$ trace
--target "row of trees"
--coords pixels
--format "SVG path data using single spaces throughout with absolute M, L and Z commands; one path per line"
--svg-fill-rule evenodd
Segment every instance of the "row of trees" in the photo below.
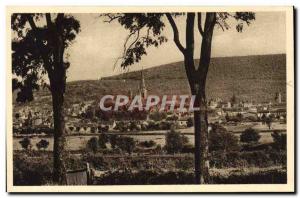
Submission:
M 49 141 L 45 140 L 46 139 L 41 139 L 37 144 L 36 142 L 36 146 L 40 151 L 41 149 L 45 150 L 47 149 L 49 145 Z M 27 150 L 31 148 L 32 146 L 31 142 L 29 138 L 25 138 L 20 141 L 19 142 L 24 150 Z
M 125 68 L 141 60 L 142 56 L 146 55 L 146 48 L 153 46 L 157 47 L 168 40 L 162 33 L 168 22 L 173 32 L 173 40 L 184 59 L 185 70 L 192 94 L 196 95 L 195 106 L 201 109 L 194 112 L 195 134 L 195 183 L 204 183 L 208 181 L 208 153 L 207 108 L 205 88 L 207 75 L 211 57 L 211 50 L 213 33 L 216 26 L 221 27 L 224 31 L 230 27 L 227 21 L 231 17 L 237 20 L 236 30 L 242 32 L 244 23 L 249 25 L 251 21 L 255 19 L 254 13 L 248 12 L 239 12 L 233 13 L 217 12 L 200 13 L 128 13 L 102 14 L 106 22 L 111 23 L 116 20 L 122 27 L 130 31 L 124 45 L 125 49 L 121 57 L 121 67 Z M 64 159 L 65 135 L 64 112 L 64 96 L 66 84 L 66 71 L 70 65 L 66 58 L 65 50 L 72 43 L 80 29 L 80 23 L 73 16 L 62 13 L 54 14 L 47 13 L 43 14 L 24 14 L 16 13 L 11 16 L 11 27 L 16 36 L 12 42 L 12 68 L 13 74 L 19 77 L 14 79 L 12 83 L 14 89 L 19 89 L 17 100 L 21 102 L 25 102 L 29 100 L 33 100 L 33 90 L 38 89 L 43 75 L 47 75 L 50 83 L 49 88 L 52 95 L 54 127 L 53 168 L 53 181 L 62 185 L 65 172 Z M 185 47 L 181 43 L 177 26 L 174 18 L 183 15 L 186 17 L 185 41 L 186 41 Z M 194 37 L 194 28 L 197 15 L 197 20 L 196 25 L 201 36 L 201 41 L 199 46 L 195 46 Z M 195 47 L 200 48 L 200 59 L 198 67 L 194 64 L 194 53 Z M 146 31 L 146 36 L 141 33 Z M 167 22 L 163 19 L 167 18 Z

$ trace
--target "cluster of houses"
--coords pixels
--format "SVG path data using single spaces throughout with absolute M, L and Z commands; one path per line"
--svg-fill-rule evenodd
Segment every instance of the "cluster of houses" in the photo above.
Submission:
M 214 117 L 220 121 L 225 120 L 224 118 L 227 116 L 232 117 L 241 116 L 245 118 L 253 118 L 258 120 L 263 117 L 271 117 L 280 121 L 284 121 L 286 118 L 286 103 L 282 101 L 281 93 L 277 93 L 276 96 L 277 94 L 276 100 L 273 102 L 265 103 L 261 103 L 255 104 L 251 102 L 245 102 L 243 101 L 237 102 L 234 100 L 227 101 L 225 102 L 220 99 L 221 98 L 213 99 L 209 100 L 208 105 L 210 112 L 214 112 L 211 114 L 216 116 Z M 232 98 L 235 98 L 234 94 Z
M 47 108 L 39 109 L 41 108 L 31 108 L 27 106 L 20 108 L 18 111 L 14 112 L 14 116 L 13 127 L 16 128 L 21 128 L 25 127 L 34 126 L 53 127 L 53 113 L 51 109 Z
M 89 112 L 95 112 L 95 110 L 98 106 L 97 101 L 90 100 L 75 104 L 73 104 L 65 110 L 66 129 L 68 133 L 95 133 L 120 130 L 118 131 L 149 130 L 160 130 L 165 128 L 170 125 L 175 125 L 179 128 L 183 128 L 190 127 L 190 123 L 193 118 L 193 114 L 190 112 L 169 111 L 167 107 L 165 111 L 166 117 L 154 121 L 150 115 L 160 111 L 156 108 L 155 107 L 146 112 L 145 118 L 138 120 L 133 119 L 123 120 L 114 119 L 102 120 L 98 117 L 94 117 L 91 119 L 87 116 Z M 282 102 L 282 98 L 281 93 L 277 93 L 275 102 L 256 104 L 251 103 L 253 102 L 237 102 L 236 98 L 234 94 L 230 101 L 224 101 L 219 98 L 212 99 L 208 101 L 209 113 L 209 122 L 217 122 L 221 123 L 226 121 L 225 117 L 232 117 L 241 116 L 244 118 L 253 118 L 259 120 L 259 118 L 272 116 L 279 120 L 286 120 L 286 103 Z M 19 131 L 25 128 L 53 128 L 53 115 L 51 107 L 47 106 L 42 108 L 25 106 L 25 107 L 14 109 L 14 119 L 13 123 L 14 131 Z M 141 82 L 139 86 L 139 93 L 142 98 L 147 98 L 147 91 L 143 75 L 141 72 Z

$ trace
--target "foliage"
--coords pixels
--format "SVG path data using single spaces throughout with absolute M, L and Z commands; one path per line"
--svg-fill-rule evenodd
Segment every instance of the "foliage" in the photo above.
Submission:
M 189 117 L 187 120 L 187 127 L 193 127 L 194 126 L 194 122 L 192 117 Z
M 190 144 L 185 144 L 183 147 L 181 152 L 184 153 L 194 153 L 195 147 L 194 149 L 194 145 Z
M 49 147 L 49 142 L 47 140 L 41 139 L 36 145 L 39 150 L 41 149 L 45 149 L 43 150 L 47 149 L 48 145 Z
M 167 133 L 165 139 L 166 141 L 165 148 L 167 152 L 173 154 L 171 153 L 176 153 L 181 152 L 184 146 L 184 145 L 188 143 L 188 138 L 180 133 L 181 132 L 178 132 L 173 129 L 172 129 L 168 132 Z
M 109 141 L 111 145 L 112 149 L 116 148 L 118 136 L 114 134 L 110 135 L 109 136 Z
M 117 139 L 116 145 L 122 150 L 128 152 L 126 153 L 131 154 L 133 151 L 136 145 L 136 143 L 134 139 L 130 137 L 125 137 L 127 136 L 123 137 L 119 136 Z
M 99 142 L 97 137 L 92 137 L 87 143 L 87 149 L 95 153 L 99 150 Z
M 251 167 L 266 167 L 271 166 L 286 165 L 286 152 L 279 152 L 275 150 L 265 151 L 267 150 L 260 150 L 256 151 L 245 151 L 241 152 L 233 151 L 225 153 L 221 151 L 218 151 L 211 153 L 211 157 L 210 162 L 211 167 L 220 168 L 225 168 L 234 167 L 238 168 Z
M 148 148 L 153 147 L 156 145 L 156 142 L 152 140 L 148 140 L 150 141 L 143 141 L 139 143 L 140 146 Z
M 166 25 L 166 21 L 173 26 L 173 17 L 179 17 L 187 14 L 183 13 L 115 13 L 117 14 L 110 13 L 106 13 L 101 15 L 105 22 L 110 23 L 117 21 L 125 29 L 129 30 L 129 34 L 125 40 L 124 49 L 121 57 L 117 60 L 121 59 L 121 67 L 125 68 L 141 60 L 142 56 L 147 55 L 146 48 L 153 46 L 157 47 L 162 44 L 169 40 L 162 34 Z M 231 28 L 226 21 L 230 17 L 234 18 L 237 22 L 236 29 L 238 32 L 242 32 L 244 23 L 248 25 L 255 19 L 255 14 L 252 12 L 238 12 L 234 13 L 218 12 L 216 15 L 216 20 L 214 25 L 216 24 L 224 30 Z M 173 29 L 175 36 L 176 34 L 174 27 Z M 176 42 L 174 37 L 175 44 Z M 168 20 L 164 20 L 167 18 Z
M 21 14 L 17 13 L 11 15 L 11 27 L 17 37 L 13 37 L 12 44 L 12 70 L 13 74 L 19 77 L 12 80 L 13 90 L 19 89 L 17 96 L 17 101 L 24 102 L 33 100 L 33 90 L 38 90 L 41 85 L 45 85 L 43 78 L 44 75 L 48 73 L 50 78 L 52 76 L 52 72 L 56 72 L 60 69 L 67 69 L 70 64 L 66 61 L 63 62 L 65 68 L 57 68 L 54 58 L 56 54 L 53 39 L 56 39 L 53 35 L 53 24 L 57 27 L 54 31 L 62 37 L 62 44 L 65 49 L 72 43 L 80 29 L 80 23 L 72 16 L 59 14 L 50 24 L 49 18 L 51 18 L 51 14 L 39 14 L 35 13 L 29 14 Z M 47 17 L 47 25 L 37 26 L 36 23 L 45 20 Z
M 30 139 L 26 137 L 27 138 L 24 138 L 20 141 L 18 142 L 21 144 L 22 148 L 26 150 L 30 149 L 31 145 L 31 143 Z
M 271 134 L 273 139 L 275 148 L 278 149 L 286 150 L 287 139 L 286 138 L 286 134 L 280 133 L 279 133 L 276 131 Z
M 83 161 L 88 163 L 91 164 L 92 167 L 98 170 L 102 170 L 105 168 L 103 167 L 108 167 L 108 166 L 103 157 L 104 156 L 100 156 L 92 153 L 87 153 L 83 155 L 82 159 Z
M 259 141 L 260 137 L 261 137 L 257 131 L 251 128 L 249 128 L 245 130 L 240 136 L 240 140 L 241 142 L 250 143 L 257 143 Z
M 193 184 L 194 182 L 193 173 L 182 170 L 180 171 L 172 171 L 164 172 L 149 170 L 143 170 L 138 172 L 124 171 L 118 171 L 110 172 L 97 179 L 94 184 L 97 185 L 125 185 L 160 184 Z M 262 171 L 255 173 L 243 173 L 242 171 L 234 172 L 227 177 L 219 174 L 212 174 L 210 180 L 210 184 L 285 184 L 287 181 L 287 175 L 286 171 L 280 170 L 270 170 L 266 171 Z
M 108 143 L 108 138 L 106 134 L 102 133 L 103 134 L 100 134 L 98 142 L 100 150 L 101 149 L 106 149 L 107 148 L 106 143 Z
M 39 157 L 33 159 L 25 153 L 20 155 L 14 155 L 13 166 L 13 181 L 14 185 L 34 185 L 36 186 L 41 185 L 45 185 L 51 183 L 52 175 L 52 161 L 51 157 L 47 156 Z
M 151 112 L 149 115 L 149 118 L 155 121 L 162 121 L 160 120 L 166 119 L 167 116 L 166 112 L 162 111 L 163 112 L 157 111 L 153 111 L 155 112 Z
M 209 134 L 209 150 L 210 152 L 215 151 L 222 151 L 226 153 L 226 152 L 239 150 L 238 139 L 235 135 L 229 132 L 223 127 L 222 126 L 217 124 L 215 124 L 211 125 L 212 128 Z

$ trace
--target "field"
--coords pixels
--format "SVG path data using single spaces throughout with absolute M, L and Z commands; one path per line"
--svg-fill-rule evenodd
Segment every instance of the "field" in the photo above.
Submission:
M 70 151 L 73 151 L 84 150 L 88 141 L 91 137 L 97 137 L 97 135 L 84 135 L 80 136 L 68 136 L 67 139 L 67 145 L 66 149 Z M 125 136 L 131 137 L 135 140 L 139 142 L 152 140 L 158 144 L 162 146 L 165 146 L 165 135 L 127 135 Z M 48 150 L 52 150 L 53 148 L 53 138 L 51 137 L 32 137 L 31 140 L 32 145 L 33 145 L 32 149 L 38 150 L 37 149 L 35 145 L 42 139 L 46 139 L 49 143 L 49 147 L 46 149 Z M 273 142 L 272 138 L 271 133 L 261 133 L 261 138 L 259 142 L 265 144 Z M 24 138 L 18 138 L 14 137 L 13 142 L 13 146 L 14 150 L 22 150 L 22 148 L 19 142 Z M 194 145 L 194 135 L 185 135 L 188 139 L 190 144 Z M 240 134 L 240 133 L 237 134 L 238 138 Z

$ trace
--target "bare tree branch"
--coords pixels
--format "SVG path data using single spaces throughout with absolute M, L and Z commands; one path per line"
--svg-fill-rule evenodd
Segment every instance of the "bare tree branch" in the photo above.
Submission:
M 140 29 L 138 29 L 134 31 L 127 36 L 124 43 L 123 47 L 124 47 L 122 56 L 117 58 L 114 64 L 113 70 L 114 68 L 114 71 L 119 60 L 124 59 L 126 55 L 127 50 L 131 49 L 131 48 L 138 40 L 140 36 Z M 129 46 L 128 48 L 127 45 L 127 44 L 132 36 L 134 35 L 137 34 L 136 38 L 135 39 Z
M 198 16 L 198 29 L 202 37 L 204 33 L 202 26 L 201 22 L 202 23 L 201 13 L 199 11 Z
M 108 17 L 108 20 L 104 20 L 104 22 L 110 23 L 114 20 L 123 17 L 120 15 L 114 15 L 108 14 L 104 14 L 102 15 Z
M 218 21 L 216 22 L 219 26 L 219 28 L 220 26 L 223 31 L 224 33 L 225 30 L 222 24 Z
M 178 29 L 174 20 L 170 13 L 165 13 L 166 16 L 173 30 L 174 36 L 173 40 L 174 40 L 175 43 L 178 48 L 183 54 L 185 53 L 185 49 L 180 42 L 179 38 L 179 34 Z

